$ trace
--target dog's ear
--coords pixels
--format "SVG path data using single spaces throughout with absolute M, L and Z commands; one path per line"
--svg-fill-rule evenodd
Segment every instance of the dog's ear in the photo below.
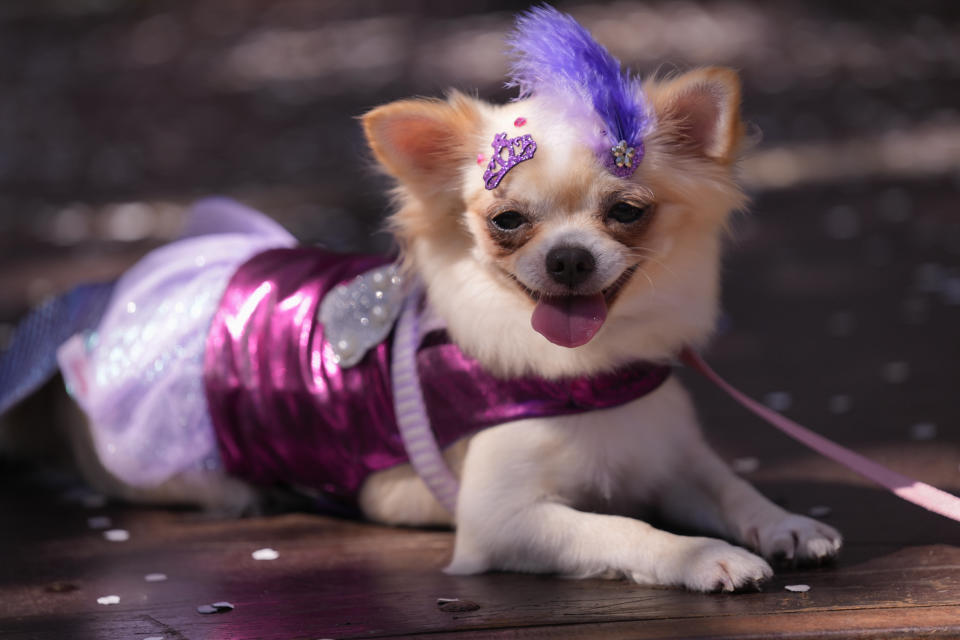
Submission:
M 362 121 L 367 140 L 376 158 L 386 171 L 418 196 L 428 198 L 453 190 L 460 173 L 469 156 L 467 145 L 479 127 L 480 113 L 475 101 L 457 92 L 452 92 L 446 101 L 434 99 L 408 99 L 387 104 L 374 109 L 363 116 Z
M 728 68 L 710 67 L 693 70 L 668 80 L 652 83 L 645 89 L 654 106 L 658 120 L 666 134 L 673 138 L 672 142 L 687 150 L 724 163 L 734 159 L 743 131 L 743 126 L 740 115 L 740 81 L 736 72 Z

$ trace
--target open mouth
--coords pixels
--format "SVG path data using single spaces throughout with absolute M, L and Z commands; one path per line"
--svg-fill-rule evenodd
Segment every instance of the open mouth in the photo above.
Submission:
M 552 343 L 569 348 L 581 346 L 591 340 L 600 329 L 605 321 L 609 309 L 639 266 L 636 264 L 625 269 L 613 284 L 597 293 L 585 295 L 573 295 L 547 296 L 529 289 L 517 280 L 521 287 L 534 302 L 535 306 L 531 321 L 532 327 Z

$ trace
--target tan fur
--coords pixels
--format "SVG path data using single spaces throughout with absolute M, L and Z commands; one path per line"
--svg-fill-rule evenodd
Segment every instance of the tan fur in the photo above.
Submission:
M 708 340 L 717 315 L 721 248 L 729 214 L 746 203 L 732 170 L 742 135 L 739 80 L 731 70 L 709 68 L 643 85 L 658 117 L 655 129 L 645 137 L 645 156 L 631 179 L 614 178 L 584 144 L 579 130 L 551 105 L 533 98 L 496 107 L 454 92 L 447 100 L 405 100 L 377 108 L 362 118 L 374 157 L 396 181 L 397 210 L 389 222 L 404 251 L 405 268 L 424 282 L 429 301 L 456 343 L 494 375 L 585 376 L 638 360 L 669 361 L 684 347 Z M 587 576 L 624 576 L 639 583 L 677 585 L 700 591 L 737 589 L 768 579 L 773 571 L 760 555 L 813 563 L 837 554 L 842 538 L 832 528 L 772 504 L 731 471 L 704 443 L 691 401 L 675 377 L 658 390 L 633 402 L 599 412 L 510 422 L 487 429 L 452 446 L 444 455 L 461 482 L 456 515 L 446 513 L 407 464 L 373 474 L 360 489 L 359 504 L 369 518 L 394 525 L 456 525 L 456 545 L 448 572 L 465 575 L 495 569 Z M 552 247 L 573 243 L 590 251 L 597 265 L 576 291 L 585 295 L 608 291 L 636 269 L 611 302 L 605 323 L 589 342 L 573 349 L 553 344 L 530 327 L 536 297 L 557 294 L 558 284 L 545 272 L 544 257 Z M 88 471 L 113 493 L 139 500 L 234 504 L 253 499 L 226 479 L 178 478 L 149 491 L 117 486 L 90 464 Z M 494 133 L 517 131 L 513 123 L 521 115 L 538 146 L 535 158 L 517 165 L 495 190 L 485 190 L 477 154 L 489 154 Z M 530 225 L 507 248 L 490 233 L 489 218 L 507 207 L 523 213 Z M 635 516 L 654 508 L 668 519 L 747 547 L 750 551 L 716 538 L 681 536 L 656 529 Z M 632 228 L 617 226 L 606 216 L 612 202 L 652 203 L 649 216 Z

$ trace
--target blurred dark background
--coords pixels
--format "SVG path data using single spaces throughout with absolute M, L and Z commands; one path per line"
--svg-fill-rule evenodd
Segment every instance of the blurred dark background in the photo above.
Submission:
M 720 2 L 558 2 L 625 63 L 644 74 L 707 64 L 731 65 L 743 74 L 745 116 L 763 136 L 741 168 L 754 202 L 751 212 L 736 218 L 725 274 L 725 318 L 712 357 L 729 376 L 769 404 L 895 466 L 906 442 L 913 442 L 931 481 L 959 487 L 960 269 L 960 4 L 954 2 L 780 2 L 728 0 Z M 372 170 L 355 117 L 379 103 L 412 95 L 437 95 L 454 86 L 493 100 L 507 100 L 503 38 L 522 2 L 227 0 L 136 2 L 132 0 L 34 0 L 0 3 L 0 345 L 9 337 L 15 318 L 31 305 L 80 281 L 114 277 L 151 247 L 176 237 L 184 205 L 205 194 L 227 194 L 270 213 L 305 241 L 343 250 L 384 251 L 390 240 L 377 232 L 387 207 L 383 179 Z M 698 384 L 702 407 L 722 429 L 742 429 L 721 448 L 732 457 L 762 449 L 790 460 L 798 449 Z

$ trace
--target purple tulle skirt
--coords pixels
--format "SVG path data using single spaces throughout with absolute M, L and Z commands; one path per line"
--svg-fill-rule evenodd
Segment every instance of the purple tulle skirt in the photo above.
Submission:
M 254 255 L 273 248 L 294 246 L 297 242 L 287 231 L 265 216 L 234 201 L 219 198 L 204 200 L 193 206 L 183 238 L 151 252 L 120 278 L 110 303 L 96 331 L 71 337 L 59 350 L 58 358 L 69 392 L 88 415 L 94 447 L 106 469 L 125 483 L 137 486 L 154 486 L 180 473 L 221 469 L 221 465 L 204 392 L 204 352 L 209 327 L 226 285 L 239 266 Z

